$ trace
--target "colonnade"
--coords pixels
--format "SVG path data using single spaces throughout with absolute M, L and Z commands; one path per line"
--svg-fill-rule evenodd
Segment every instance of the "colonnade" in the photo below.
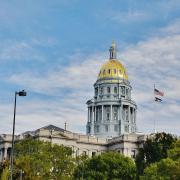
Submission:
M 111 104 L 109 105 L 93 105 L 88 107 L 88 121 L 90 129 L 90 134 L 93 135 L 95 134 L 94 129 L 95 125 L 97 124 L 101 126 L 102 124 L 103 126 L 107 123 L 112 122 L 112 125 L 116 123 L 119 124 L 120 124 L 119 129 L 118 131 L 122 133 L 121 134 L 125 132 L 129 133 L 130 132 L 135 132 L 136 128 L 136 108 L 131 105 L 123 104 L 121 105 Z M 110 110 L 109 115 L 109 119 L 107 119 L 107 110 L 104 108 L 108 106 L 109 106 Z M 117 108 L 117 116 L 115 119 L 114 109 L 113 111 L 113 106 L 116 106 Z M 99 117 L 95 114 L 98 113 L 100 112 L 96 109 L 100 107 L 101 118 L 99 120 Z M 101 129 L 102 131 L 102 128 Z
M 10 154 L 11 150 L 10 149 L 12 148 L 8 147 L 4 147 L 0 149 L 0 162 L 1 162 L 6 159 L 9 159 L 10 158 Z M 8 153 L 8 151 L 9 151 L 9 152 Z

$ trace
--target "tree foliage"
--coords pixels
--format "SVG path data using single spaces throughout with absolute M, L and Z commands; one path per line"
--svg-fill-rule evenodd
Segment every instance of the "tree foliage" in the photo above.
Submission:
M 180 162 L 180 140 L 175 141 L 172 145 L 171 148 L 171 149 L 168 150 L 168 157 L 176 161 L 179 160 Z
M 9 176 L 9 161 L 7 160 L 0 163 L 0 179 L 3 180 L 7 180 Z
M 154 135 L 156 136 L 147 139 L 144 144 L 143 147 L 144 148 L 140 148 L 137 156 L 136 157 L 137 174 L 140 175 L 142 175 L 145 168 L 151 164 L 152 163 L 157 162 L 164 158 L 167 158 L 167 150 L 170 149 L 170 148 L 174 141 L 175 143 L 176 138 L 171 135 L 172 134 L 167 134 L 163 132 L 164 133 L 158 133 Z
M 23 180 L 45 180 L 54 179 L 52 180 L 59 179 L 64 179 L 69 180 L 67 179 L 72 179 L 72 177 L 74 166 L 74 162 L 71 156 L 72 152 L 70 148 L 53 144 L 53 145 L 50 143 L 32 139 L 33 138 L 30 138 L 22 140 L 15 144 L 14 159 L 14 166 L 13 175 L 14 179 L 19 179 L 20 175 L 23 176 Z
M 163 179 L 164 180 L 179 180 L 180 178 L 180 140 L 178 140 L 171 145 L 171 149 L 168 150 L 167 155 L 168 153 L 168 158 L 160 160 L 159 162 L 154 163 L 149 166 L 145 168 L 144 173 L 144 175 L 140 178 L 143 180 L 147 180 L 145 179 L 151 180 L 155 180 L 155 179 L 159 180 Z
M 135 163 L 131 159 L 120 154 L 116 152 L 107 152 L 105 153 L 100 154 L 102 155 L 94 156 L 94 157 L 90 159 L 86 159 L 86 160 L 79 164 L 74 173 L 75 178 L 78 179 L 87 179 L 100 180 L 123 179 L 127 179 L 125 180 L 131 179 L 131 180 L 135 179 L 136 173 Z
M 151 164 L 151 165 L 144 170 L 144 175 L 140 178 L 143 180 L 179 180 L 180 178 L 180 161 L 173 161 L 172 159 L 168 158 L 164 159 L 162 159 L 162 160 L 156 163 Z

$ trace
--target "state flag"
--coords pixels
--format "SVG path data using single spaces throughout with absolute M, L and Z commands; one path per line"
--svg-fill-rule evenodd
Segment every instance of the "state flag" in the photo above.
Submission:
M 157 97 L 155 97 L 155 101 L 160 102 L 162 102 L 162 99 Z

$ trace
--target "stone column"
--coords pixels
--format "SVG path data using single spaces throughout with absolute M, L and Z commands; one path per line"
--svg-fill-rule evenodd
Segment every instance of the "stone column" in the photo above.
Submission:
M 4 155 L 3 159 L 7 159 L 7 148 L 4 148 Z
M 132 122 L 134 126 L 134 109 L 133 107 L 132 114 Z
M 121 134 L 125 133 L 124 132 L 124 125 L 123 112 L 123 104 L 121 104 L 120 109 L 120 114 L 121 128 Z
M 118 85 L 118 97 L 121 98 L 121 88 L 119 84 Z
M 135 132 L 136 131 L 135 120 L 135 109 L 133 107 L 133 131 Z
M 92 116 L 91 129 L 91 135 L 94 135 L 94 106 L 92 106 Z
M 117 116 L 118 124 L 118 130 L 120 136 L 121 131 L 121 127 L 120 114 L 120 106 L 118 106 Z
M 104 106 L 102 104 L 102 123 L 104 119 L 103 120 L 104 116 Z
M 97 107 L 95 105 L 94 114 L 94 121 L 96 124 L 97 119 L 96 119 Z
M 90 108 L 88 106 L 88 122 L 90 122 Z
M 134 120 L 135 132 L 137 131 L 136 122 L 136 116 L 137 110 L 135 108 L 134 115 Z
M 112 105 L 110 105 L 110 119 L 111 123 L 113 120 L 112 109 Z
M 131 118 L 130 114 L 131 116 L 130 111 L 130 104 L 128 107 L 128 120 L 129 122 L 128 123 L 129 127 L 128 125 L 129 129 L 128 127 L 128 132 L 131 132 L 131 124 L 132 126 L 131 122 Z

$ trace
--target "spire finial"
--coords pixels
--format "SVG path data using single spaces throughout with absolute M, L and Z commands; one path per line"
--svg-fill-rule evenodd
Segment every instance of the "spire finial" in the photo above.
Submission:
M 113 41 L 111 46 L 109 50 L 110 54 L 110 59 L 116 59 L 116 56 L 117 50 L 115 42 Z

